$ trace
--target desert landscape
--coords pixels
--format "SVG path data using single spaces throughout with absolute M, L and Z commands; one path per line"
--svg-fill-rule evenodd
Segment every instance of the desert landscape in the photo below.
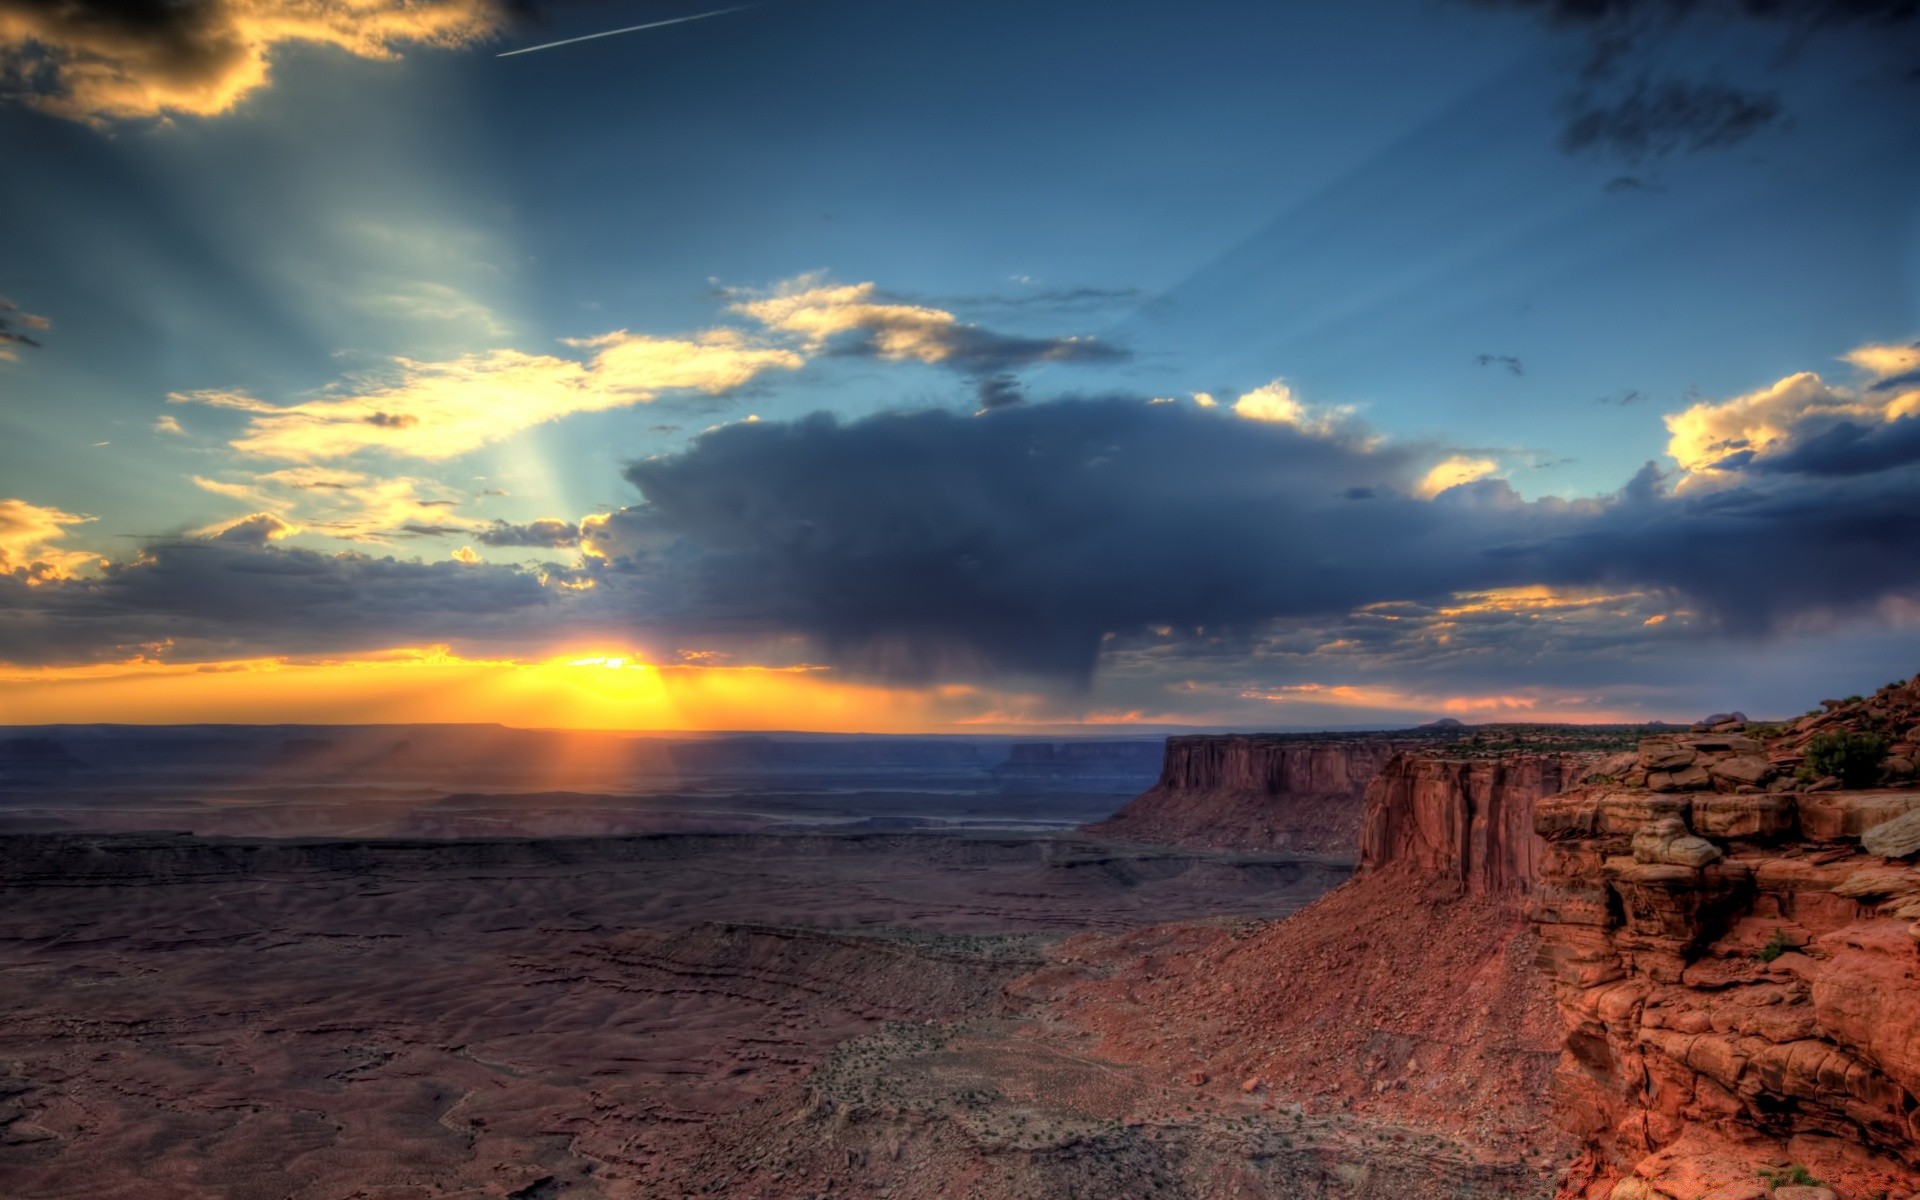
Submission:
M 1159 778 L 1115 815 L 1076 830 L 801 828 L 532 837 L 253 837 L 67 829 L 103 809 L 76 756 L 41 794 L 16 780 L 7 803 L 64 826 L 0 838 L 6 916 L 0 949 L 1 1193 L 37 1197 L 505 1197 L 1242 1198 L 1557 1197 L 1561 1200 L 1894 1200 L 1920 1190 L 1914 1046 L 1920 1044 L 1920 798 L 1912 765 L 1920 679 L 1771 727 L 1733 716 L 1694 728 L 1443 727 L 1377 736 L 1174 738 Z M 1871 748 L 1871 763 L 1831 757 L 1849 737 Z M 518 797 L 533 820 L 551 792 Z

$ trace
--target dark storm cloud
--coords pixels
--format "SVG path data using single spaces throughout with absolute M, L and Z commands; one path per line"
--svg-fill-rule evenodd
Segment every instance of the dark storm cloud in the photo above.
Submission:
M 477 538 L 482 544 L 499 547 L 563 548 L 579 544 L 579 529 L 574 523 L 551 518 L 542 518 L 526 524 L 515 524 L 499 521 L 478 533 Z
M 357 652 L 375 648 L 510 636 L 523 641 L 555 607 L 553 594 L 532 574 L 514 568 L 450 562 L 430 563 L 356 554 L 327 554 L 267 544 L 268 522 L 249 520 L 213 538 L 172 540 L 153 544 L 137 559 L 109 566 L 96 576 L 30 585 L 22 574 L 0 574 L 0 662 L 39 663 L 116 660 L 143 653 L 185 660 Z
M 1910 470 L 1851 480 L 1764 479 L 1707 494 L 1672 496 L 1651 467 L 1617 495 L 1595 503 L 1523 502 L 1501 481 L 1479 481 L 1422 502 L 1411 494 L 1420 464 L 1408 451 L 1176 406 L 1075 400 L 1009 409 L 974 419 L 936 412 L 733 426 L 702 436 L 683 454 L 634 464 L 627 473 L 648 502 L 611 515 L 591 540 L 653 618 L 719 632 L 803 633 L 841 665 L 901 680 L 1009 672 L 1085 680 L 1107 636 L 1163 625 L 1223 632 L 1254 629 L 1271 620 L 1336 615 L 1388 599 L 1431 603 L 1457 592 L 1530 584 L 1631 586 L 1680 592 L 1717 627 L 1757 633 L 1807 610 L 1860 608 L 1920 583 L 1920 532 L 1906 514 L 1920 510 L 1920 475 Z
M 1920 417 L 1906 416 L 1871 426 L 1844 420 L 1817 432 L 1799 438 L 1784 452 L 1748 457 L 1735 465 L 1755 472 L 1832 476 L 1856 476 L 1920 464 Z

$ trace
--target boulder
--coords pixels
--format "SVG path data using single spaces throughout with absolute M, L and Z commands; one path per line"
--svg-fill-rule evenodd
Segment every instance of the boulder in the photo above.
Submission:
M 1668 771 L 1687 766 L 1695 761 L 1696 753 L 1693 748 L 1670 740 L 1658 739 L 1642 740 L 1638 750 L 1638 765 L 1649 771 Z
M 1721 850 L 1708 840 L 1692 835 L 1681 820 L 1669 817 L 1652 820 L 1634 836 L 1632 844 L 1634 862 L 1641 864 L 1664 864 L 1698 869 L 1723 856 Z
M 1658 792 L 1693 791 L 1709 787 L 1712 781 L 1708 771 L 1696 762 L 1674 770 L 1656 770 L 1649 773 L 1647 785 L 1651 790 Z
M 1920 853 L 1920 809 L 1916 809 L 1904 815 L 1871 827 L 1861 834 L 1861 846 L 1869 853 L 1892 859 L 1908 858 Z
M 1766 760 L 1757 756 L 1742 755 L 1710 763 L 1706 769 L 1713 778 L 1735 784 L 1759 785 L 1771 774 L 1772 768 Z

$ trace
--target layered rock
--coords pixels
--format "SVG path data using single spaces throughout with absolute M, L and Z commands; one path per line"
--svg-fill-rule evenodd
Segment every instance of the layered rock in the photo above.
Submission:
M 1422 742 L 1381 738 L 1317 739 L 1251 735 L 1169 737 L 1160 777 L 1153 787 L 1112 817 L 1088 828 L 1086 832 L 1118 840 L 1231 849 L 1283 849 L 1348 856 L 1357 843 L 1368 785 L 1395 754 Z
M 1531 891 L 1544 842 L 1534 831 L 1532 811 L 1535 800 L 1557 792 L 1586 772 L 1593 762 L 1592 756 L 1519 754 L 1483 759 L 1453 759 L 1405 751 L 1389 761 L 1367 791 L 1359 848 L 1361 873 L 1375 872 L 1397 864 L 1423 879 L 1456 883 L 1473 895 Z
M 1797 729 L 1720 730 L 1646 741 L 1625 777 L 1643 786 L 1603 783 L 1579 787 L 1536 805 L 1536 830 L 1547 842 L 1531 911 L 1541 938 L 1539 961 L 1553 988 L 1566 1033 L 1555 1081 L 1555 1116 L 1585 1149 L 1561 1196 L 1634 1200 L 1761 1197 L 1772 1181 L 1798 1187 L 1810 1178 L 1843 1197 L 1901 1197 L 1920 1191 L 1920 873 L 1912 858 L 1920 847 L 1900 835 L 1920 809 L 1920 789 L 1846 789 L 1797 769 L 1810 733 L 1836 725 L 1835 705 L 1818 721 Z M 1919 679 L 1850 705 L 1895 716 L 1920 704 Z M 1725 764 L 1758 762 L 1765 771 L 1727 770 Z

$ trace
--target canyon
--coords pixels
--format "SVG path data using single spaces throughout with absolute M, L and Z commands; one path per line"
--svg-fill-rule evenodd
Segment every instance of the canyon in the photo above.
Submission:
M 0 1193 L 42 1196 L 848 1197 L 893 1200 L 1146 1197 L 1383 1200 L 1425 1196 L 1616 1200 L 1904 1200 L 1920 1194 L 1920 789 L 1914 788 L 1919 679 L 1772 726 L 1733 717 L 1697 728 L 1457 727 L 1369 737 L 1173 737 L 1153 787 L 1082 831 L 754 827 L 609 836 L 289 838 L 51 831 L 1 837 Z M 1138 748 L 1019 749 L 977 776 L 1086 791 L 1140 769 Z M 44 770 L 59 757 L 37 745 L 19 755 Z M 899 754 L 851 755 L 898 771 Z M 1865 768 L 1833 748 L 1870 749 Z

